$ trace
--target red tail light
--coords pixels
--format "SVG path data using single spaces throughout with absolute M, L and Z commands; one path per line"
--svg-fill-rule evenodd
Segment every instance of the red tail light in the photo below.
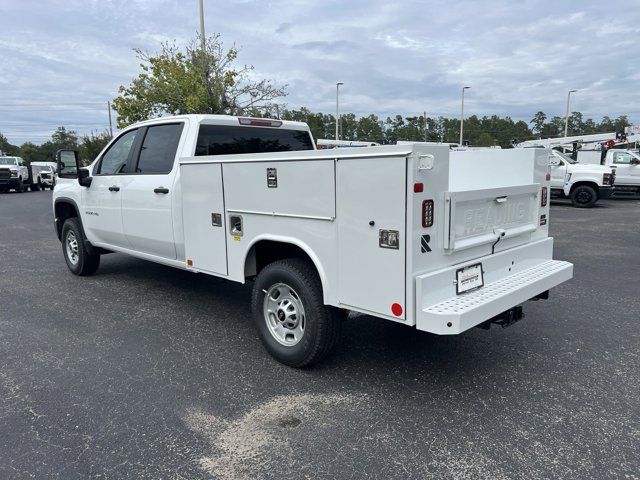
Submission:
M 262 126 L 265 127 L 279 127 L 282 125 L 282 121 L 277 120 L 263 119 L 257 118 L 240 117 L 238 120 L 240 125 Z
M 543 207 L 547 206 L 548 198 L 548 193 L 546 185 L 545 187 L 542 187 L 541 196 L 541 206 Z
M 422 226 L 425 228 L 433 226 L 434 220 L 434 201 L 430 199 L 423 201 L 422 206 Z

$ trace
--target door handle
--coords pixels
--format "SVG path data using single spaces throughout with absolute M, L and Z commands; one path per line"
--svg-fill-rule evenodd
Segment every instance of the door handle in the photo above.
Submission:
M 169 189 L 164 187 L 159 187 L 154 189 L 154 193 L 168 194 L 169 193 Z
M 117 192 L 121 189 L 117 186 L 111 186 L 107 189 L 110 191 L 115 192 Z

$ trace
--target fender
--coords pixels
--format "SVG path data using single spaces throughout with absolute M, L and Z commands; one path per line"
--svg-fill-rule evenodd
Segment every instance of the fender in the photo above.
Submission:
M 271 241 L 295 245 L 304 251 L 312 261 L 319 275 L 321 281 L 325 303 L 328 303 L 328 298 L 327 277 L 326 272 L 315 252 L 305 243 L 294 237 L 281 236 L 270 234 L 261 234 L 253 239 L 244 252 L 242 264 L 243 274 L 244 278 L 244 269 L 247 260 L 248 254 L 256 243 L 266 240 Z
M 76 217 L 80 224 L 82 230 L 83 240 L 85 247 L 90 254 L 99 253 L 107 253 L 103 249 L 95 247 L 87 240 L 79 208 L 75 200 L 68 197 L 59 197 L 54 200 L 54 227 L 59 240 L 62 241 L 61 234 L 62 236 L 62 223 L 59 218 L 55 214 L 55 209 L 56 205 L 63 203 L 71 204 L 74 208 L 77 214 Z

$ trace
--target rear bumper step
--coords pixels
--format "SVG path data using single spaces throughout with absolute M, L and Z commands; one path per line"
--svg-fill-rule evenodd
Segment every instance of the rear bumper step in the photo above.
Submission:
M 565 261 L 547 260 L 508 276 L 487 284 L 483 287 L 472 292 L 452 297 L 424 308 L 418 314 L 416 325 L 418 329 L 438 334 L 458 334 L 506 312 L 516 306 L 545 292 L 572 277 L 573 265 Z

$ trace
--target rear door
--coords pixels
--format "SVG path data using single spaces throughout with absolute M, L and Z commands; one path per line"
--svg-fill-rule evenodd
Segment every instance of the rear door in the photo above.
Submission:
M 340 304 L 389 317 L 404 319 L 405 315 L 406 201 L 406 157 L 387 158 L 340 159 L 336 168 L 336 216 L 338 224 L 338 295 Z
M 130 170 L 122 189 L 122 220 L 125 237 L 129 245 L 133 250 L 170 259 L 176 258 L 173 224 L 172 206 L 174 194 L 174 182 L 177 170 L 176 158 L 184 126 L 183 122 L 150 126 L 142 129 L 138 148 L 131 163 Z

